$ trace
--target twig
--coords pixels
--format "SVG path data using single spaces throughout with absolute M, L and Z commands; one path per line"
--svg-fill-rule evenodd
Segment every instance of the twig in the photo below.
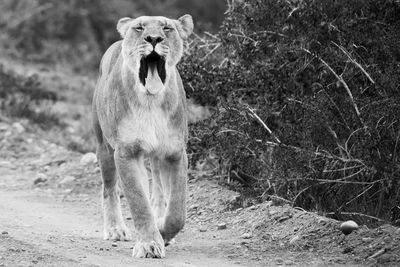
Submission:
M 228 13 L 233 11 L 235 7 L 234 4 L 235 4 L 235 0 L 227 0 L 227 4 L 228 8 L 225 12 L 224 14 L 228 14 Z
M 303 193 L 312 187 L 316 185 L 314 184 L 315 185 L 311 185 L 301 190 L 295 197 L 292 202 L 292 206 L 293 208 L 295 204 L 298 197 Z
M 339 212 L 342 208 L 346 206 L 358 198 L 363 195 L 368 191 L 375 185 L 373 184 L 368 187 L 368 188 L 364 190 L 359 194 L 350 200 L 345 203 L 335 210 L 335 213 Z
M 210 55 L 218 49 L 221 45 L 221 43 L 219 43 L 211 50 L 202 58 L 199 60 L 203 61 Z
M 258 42 L 259 41 L 254 40 L 254 39 L 243 34 L 242 35 L 230 33 L 228 33 L 228 36 L 232 36 L 239 37 L 246 39 L 247 39 L 253 42 L 255 46 Z
M 329 100 L 336 109 L 338 112 L 342 120 L 346 127 L 349 131 L 351 130 L 341 111 L 337 105 L 333 100 L 326 90 L 325 89 L 323 86 L 323 90 L 326 95 L 327 96 Z
M 356 212 L 341 212 L 337 213 L 333 212 L 331 212 L 324 214 L 327 216 L 339 215 L 352 216 L 356 216 L 365 218 L 376 221 L 383 223 L 387 222 L 386 221 L 382 219 L 372 216 Z
M 220 38 L 216 35 L 214 35 L 206 31 L 205 33 L 204 31 L 204 34 L 209 36 L 210 37 L 219 41 L 220 41 Z
M 306 48 L 302 48 L 303 50 L 304 51 L 315 57 L 323 63 L 328 69 L 336 78 L 345 88 L 347 92 L 355 110 L 357 116 L 361 124 L 365 129 L 366 127 L 362 118 L 359 110 L 357 104 L 356 104 L 352 93 L 350 89 L 347 84 L 342 77 L 335 72 L 328 64 L 328 63 L 323 60 L 322 58 L 317 55 L 314 54 L 307 49 Z
M 276 137 L 273 133 L 260 117 L 249 107 L 246 108 L 249 110 L 253 117 L 257 119 L 268 132 L 275 140 L 278 144 L 281 144 L 281 142 L 278 137 Z
M 224 58 L 219 65 L 218 67 L 220 70 L 225 63 L 226 62 L 228 61 L 228 58 Z
M 353 162 L 358 163 L 364 166 L 366 166 L 365 163 L 358 159 L 352 159 L 342 158 L 334 155 L 330 155 L 316 151 L 313 151 L 294 146 L 281 143 L 276 143 L 269 141 L 267 141 L 266 144 L 273 147 L 280 147 L 293 150 L 297 152 L 302 152 L 325 158 L 338 160 L 342 162 L 351 163 Z
M 346 184 L 350 184 L 367 185 L 373 185 L 379 182 L 384 181 L 384 179 L 382 179 L 372 182 L 367 182 L 349 181 L 342 181 L 341 179 L 337 180 L 318 179 L 307 178 L 303 178 L 300 180 L 307 180 L 320 182 L 325 183 L 331 183 Z
M 248 137 L 247 135 L 236 130 L 230 129 L 224 129 L 226 130 L 222 130 L 215 134 L 218 136 L 224 133 L 228 133 L 229 132 L 238 134 L 243 136 Z
M 303 106 L 303 108 L 307 108 L 312 111 L 314 112 L 318 112 L 323 118 L 324 119 L 323 121 L 328 130 L 329 134 L 334 138 L 337 143 L 338 141 L 337 135 L 336 133 L 329 124 L 328 121 L 329 121 L 328 119 L 322 111 L 310 105 L 303 102 L 304 101 L 297 100 L 293 98 L 289 98 L 286 100 L 297 103 Z
M 253 34 L 257 34 L 264 33 L 270 34 L 274 34 L 279 36 L 282 37 L 288 38 L 288 36 L 277 32 L 265 30 L 261 31 L 258 31 Z
M 381 249 L 369 257 L 367 258 L 369 259 L 373 259 L 378 257 L 386 252 L 386 248 L 382 248 L 384 249 Z
M 323 170 L 323 173 L 334 172 L 343 171 L 352 170 L 350 169 L 359 168 L 363 166 L 361 165 L 356 165 L 354 166 L 343 168 L 331 170 Z
M 375 84 L 374 80 L 371 77 L 363 67 L 357 62 L 351 56 L 344 48 L 344 47 L 339 45 L 332 41 L 333 44 L 337 47 L 348 57 L 350 61 L 358 67 L 367 77 L 371 82 L 371 83 Z

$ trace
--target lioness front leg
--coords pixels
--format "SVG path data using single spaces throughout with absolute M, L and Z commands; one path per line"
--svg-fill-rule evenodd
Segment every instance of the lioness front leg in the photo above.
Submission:
M 97 148 L 97 155 L 101 170 L 103 183 L 102 190 L 102 201 L 104 221 L 104 239 L 127 241 L 131 239 L 129 232 L 123 220 L 121 209 L 120 198 L 118 190 L 115 163 L 112 149 L 104 143 L 100 143 Z
M 133 257 L 140 258 L 161 258 L 165 257 L 165 250 L 164 241 L 155 223 L 155 219 L 150 206 L 149 199 L 146 192 L 147 188 L 143 188 L 143 184 L 142 179 L 147 179 L 147 172 L 144 163 L 144 156 L 134 148 L 127 148 L 123 146 L 117 146 L 114 155 L 117 168 L 119 174 L 124 188 L 124 194 L 128 201 L 137 235 L 137 241 L 133 249 Z
M 186 216 L 187 173 L 187 156 L 185 151 L 181 153 L 168 157 L 162 162 L 162 177 L 164 180 L 166 194 L 168 199 L 166 213 L 164 218 L 158 220 L 158 226 L 166 244 L 168 244 L 180 230 L 184 227 Z
M 151 203 L 154 213 L 157 219 L 162 218 L 164 217 L 166 209 L 166 203 L 164 190 L 165 186 L 162 182 L 160 170 L 160 160 L 156 158 L 152 158 L 151 161 L 152 184 Z

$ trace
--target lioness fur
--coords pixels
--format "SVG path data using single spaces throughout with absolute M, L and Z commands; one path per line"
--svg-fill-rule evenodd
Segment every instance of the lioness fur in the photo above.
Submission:
M 188 136 L 186 95 L 176 65 L 182 57 L 184 40 L 193 32 L 193 23 L 191 15 L 186 15 L 176 20 L 160 17 L 143 16 L 135 19 L 123 18 L 118 21 L 117 29 L 123 39 L 113 44 L 105 53 L 101 62 L 100 73 L 93 100 L 93 119 L 97 142 L 97 155 L 101 170 L 103 183 L 104 238 L 114 240 L 130 240 L 130 235 L 122 217 L 117 181 L 119 175 L 124 191 L 124 195 L 128 201 L 138 239 L 133 249 L 133 257 L 144 257 L 161 258 L 165 257 L 165 246 L 184 226 L 186 215 L 186 194 L 187 164 L 186 145 Z M 149 183 L 144 162 L 146 157 L 150 158 L 152 179 L 151 197 L 149 191 Z

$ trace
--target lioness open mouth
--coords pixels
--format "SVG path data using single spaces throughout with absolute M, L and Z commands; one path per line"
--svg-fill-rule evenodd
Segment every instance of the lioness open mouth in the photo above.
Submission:
M 159 55 L 154 51 L 146 57 L 144 57 L 140 60 L 139 77 L 140 81 L 145 87 L 147 91 L 151 94 L 155 94 L 159 92 L 164 86 L 165 81 L 166 77 L 165 63 L 165 59 Z

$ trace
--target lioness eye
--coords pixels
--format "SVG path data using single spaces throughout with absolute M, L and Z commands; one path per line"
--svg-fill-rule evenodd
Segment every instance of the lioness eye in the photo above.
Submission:
M 139 32 L 144 30 L 145 29 L 141 26 L 137 26 L 136 28 L 135 26 L 135 30 Z
M 168 26 L 164 26 L 163 30 L 167 32 L 172 30 L 172 28 Z

